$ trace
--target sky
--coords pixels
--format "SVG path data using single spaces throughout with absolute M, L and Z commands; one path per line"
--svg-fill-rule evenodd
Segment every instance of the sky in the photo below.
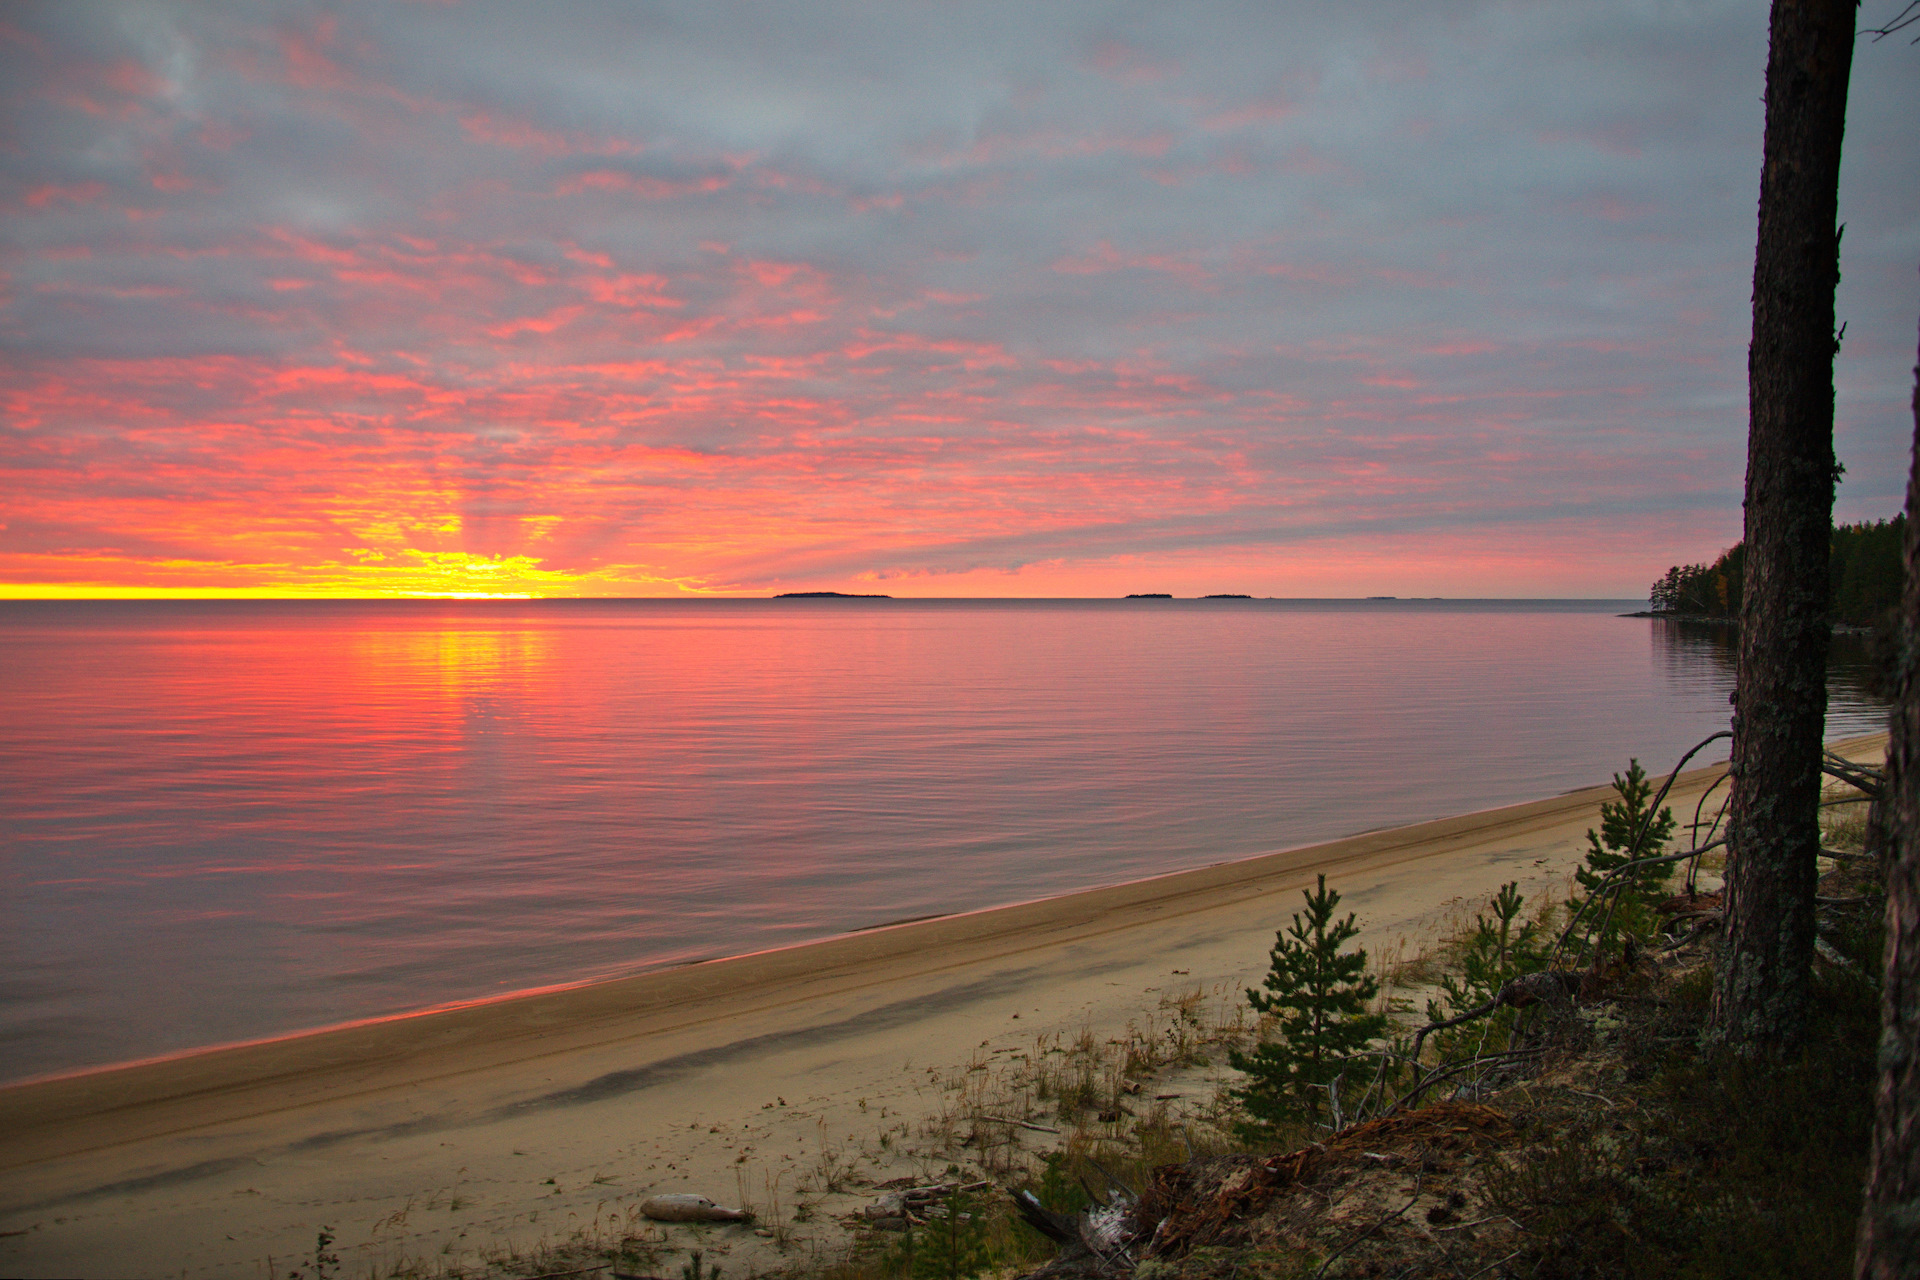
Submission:
M 527 594 L 539 596 L 722 596 L 823 589 L 911 596 L 1376 595 L 1639 597 L 1670 564 L 1708 560 L 1739 538 L 1767 11 L 1765 3 L 1032 3 L 103 4 L 66 0 L 0 10 L 0 596 Z M 1856 47 L 1841 193 L 1844 344 L 1836 365 L 1840 520 L 1890 517 L 1904 495 L 1920 284 L 1920 48 L 1863 38 Z M 1862 27 L 1893 17 L 1895 0 L 1866 0 Z

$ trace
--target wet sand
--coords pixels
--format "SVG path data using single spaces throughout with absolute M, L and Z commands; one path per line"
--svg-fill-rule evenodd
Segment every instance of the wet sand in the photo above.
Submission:
M 1362 944 L 1378 950 L 1429 931 L 1447 910 L 1517 879 L 1528 893 L 1561 891 L 1611 790 L 1600 788 L 1024 905 L 908 923 L 762 954 L 0 1089 L 0 1274 L 265 1276 L 270 1255 L 279 1275 L 329 1225 L 350 1276 L 417 1262 L 431 1270 L 492 1246 L 548 1243 L 624 1212 L 649 1192 L 692 1190 L 726 1201 L 791 1195 L 804 1170 L 834 1152 L 869 1151 L 869 1175 L 913 1166 L 908 1130 L 883 1161 L 874 1136 L 930 1114 L 942 1073 L 1045 1032 L 1110 1034 L 1176 988 L 1233 993 L 1262 975 L 1273 934 L 1321 872 L 1363 924 Z M 773 1242 L 738 1227 L 669 1233 L 735 1259 L 734 1274 L 777 1265 Z M 1668 802 L 1685 822 L 1699 793 L 1725 770 L 1718 766 L 1685 774 Z M 1877 761 L 1885 734 L 1842 743 L 1845 755 Z

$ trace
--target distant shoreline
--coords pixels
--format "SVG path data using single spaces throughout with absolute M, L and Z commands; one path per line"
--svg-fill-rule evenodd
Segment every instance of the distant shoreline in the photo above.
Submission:
M 1739 621 L 1737 617 L 1646 610 L 1618 615 L 1625 618 L 1639 618 L 1731 628 L 1737 628 Z M 1873 635 L 1873 627 L 1835 621 L 1831 626 L 1834 635 Z
M 449 1255 L 569 1230 L 660 1191 L 746 1196 L 811 1166 L 842 1133 L 876 1176 L 912 1172 L 913 1151 L 891 1152 L 878 1135 L 909 1138 L 948 1105 L 946 1091 L 981 1060 L 1086 1033 L 1110 1036 L 1184 998 L 1234 1003 L 1303 888 L 1325 871 L 1368 921 L 1367 944 L 1383 951 L 1513 879 L 1530 895 L 1553 892 L 1583 854 L 1582 834 L 1611 788 L 1593 788 L 1014 905 L 889 926 L 706 963 L 0 1089 L 1 1259 L 12 1274 L 118 1274 L 126 1257 L 188 1258 L 212 1274 L 256 1274 L 267 1256 L 300 1258 L 320 1221 L 340 1227 L 337 1249 L 356 1273 L 408 1253 Z M 782 1256 L 743 1228 L 708 1232 L 731 1266 L 775 1266 Z M 1726 771 L 1718 763 L 1681 774 L 1672 800 L 1690 800 Z M 1873 760 L 1884 748 L 1883 733 L 1831 743 L 1839 752 Z M 823 1220 L 858 1210 L 861 1194 L 833 1198 Z M 676 1227 L 675 1249 L 701 1246 L 703 1235 Z M 436 1199 L 466 1213 L 425 1214 Z

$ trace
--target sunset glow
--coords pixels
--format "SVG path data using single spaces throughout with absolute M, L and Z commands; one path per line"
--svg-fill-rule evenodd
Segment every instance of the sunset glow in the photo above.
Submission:
M 107 5 L 12 5 L 0 17 L 6 112 L 0 156 L 0 596 L 712 596 L 820 588 L 932 597 L 1175 594 L 1633 596 L 1670 563 L 1708 558 L 1739 536 L 1746 332 L 1766 20 L 1752 5 L 1609 17 L 1584 6 L 1355 12 L 1220 5 L 1183 17 L 1076 7 L 796 7 Z M 1885 517 L 1899 504 L 1913 332 L 1920 83 L 1906 51 L 1862 45 L 1848 130 L 1839 422 L 1843 518 Z

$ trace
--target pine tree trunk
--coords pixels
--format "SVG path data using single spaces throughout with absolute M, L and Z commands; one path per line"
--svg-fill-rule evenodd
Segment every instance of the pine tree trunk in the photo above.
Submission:
M 1749 369 L 1750 424 L 1745 506 L 1745 565 L 1733 746 L 1725 936 L 1715 982 L 1713 1024 L 1716 1037 L 1741 1049 L 1791 1047 L 1803 1034 L 1813 942 L 1820 767 L 1825 705 L 1829 548 L 1835 473 L 1832 444 L 1835 287 L 1838 279 L 1837 188 L 1854 30 L 1855 0 L 1775 0 L 1772 13 Z
M 1920 367 L 1917 363 L 1913 408 L 1915 425 L 1914 450 L 1908 493 L 1905 543 L 1906 583 L 1900 612 L 1885 801 L 1890 853 L 1877 1119 L 1856 1260 L 1858 1280 L 1883 1280 L 1920 1275 Z

